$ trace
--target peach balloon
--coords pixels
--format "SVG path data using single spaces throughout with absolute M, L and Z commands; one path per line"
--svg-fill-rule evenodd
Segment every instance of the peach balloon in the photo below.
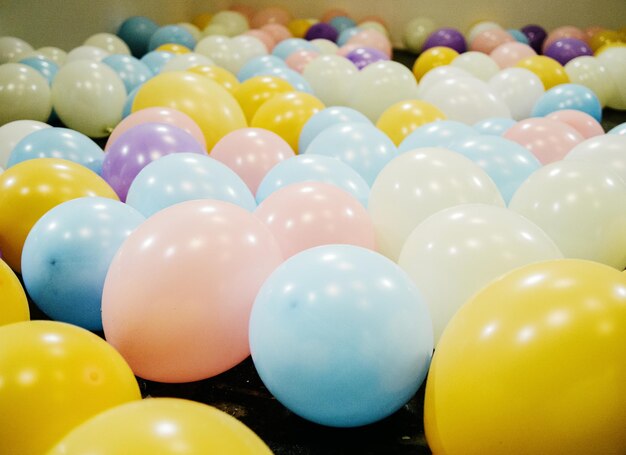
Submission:
M 542 52 L 545 53 L 545 50 L 554 42 L 559 39 L 566 38 L 574 38 L 586 42 L 586 36 L 584 32 L 580 29 L 576 27 L 572 26 L 563 26 L 555 29 L 550 32 L 547 36 L 542 45 Z
M 605 30 L 605 28 L 597 25 L 595 26 L 588 27 L 583 30 L 583 32 L 585 36 L 585 43 L 586 41 L 588 45 L 589 44 L 594 35 L 600 32 Z
M 342 16 L 343 17 L 350 17 L 349 13 L 345 10 L 340 8 L 333 8 L 324 12 L 320 19 L 323 22 L 330 22 L 333 18 Z
M 238 364 L 249 355 L 248 322 L 252 304 L 261 285 L 283 259 L 280 248 L 269 229 L 253 214 L 233 204 L 215 200 L 197 200 L 180 203 L 162 210 L 146 220 L 125 241 L 112 261 L 105 281 L 102 302 L 103 325 L 107 341 L 121 353 L 135 374 L 146 379 L 163 382 L 190 382 L 217 375 Z
M 512 67 L 516 65 L 520 61 L 538 54 L 528 45 L 515 41 L 513 42 L 508 42 L 501 44 L 490 53 L 490 57 L 496 62 L 501 69 Z
M 291 184 L 275 191 L 260 204 L 255 213 L 270 229 L 279 243 L 286 259 L 306 249 L 327 244 L 350 244 L 375 250 L 375 237 L 373 225 L 368 212 L 356 198 L 344 190 L 334 185 L 320 182 L 305 182 Z
M 279 24 L 267 24 L 259 28 L 263 31 L 270 34 L 274 39 L 276 43 L 278 43 L 286 39 L 293 37 L 293 36 L 289 30 L 285 25 Z
M 263 25 L 276 23 L 278 24 L 287 25 L 292 18 L 292 15 L 285 8 L 277 7 L 269 7 L 260 10 L 252 16 L 251 24 L 252 28 L 258 28 L 263 26 Z
M 392 52 L 391 44 L 388 38 L 382 33 L 373 29 L 366 29 L 357 33 L 348 40 L 345 44 L 357 44 L 361 47 L 367 47 L 379 50 L 389 57 L 391 58 Z
M 236 4 L 234 5 L 233 5 L 228 8 L 230 11 L 234 11 L 239 13 L 243 15 L 250 23 L 255 13 L 255 9 L 251 6 L 243 4 Z
M 470 50 L 489 54 L 501 44 L 509 42 L 513 42 L 516 40 L 507 32 L 498 28 L 495 28 L 487 30 L 480 33 L 471 41 Z
M 298 72 L 298 73 L 302 73 L 307 65 L 312 61 L 321 55 L 317 51 L 303 50 L 293 52 L 293 53 L 289 55 L 285 61 L 288 67 Z
M 586 139 L 597 136 L 600 136 L 604 134 L 604 130 L 601 124 L 590 115 L 584 112 L 577 110 L 559 110 L 547 115 L 546 118 L 562 122 L 567 124 L 574 128 L 584 139 Z
M 258 39 L 263 43 L 266 48 L 268 52 L 271 52 L 276 44 L 276 39 L 268 32 L 264 30 L 260 29 L 252 29 L 243 33 L 243 35 L 252 36 Z
M 349 53 L 357 49 L 363 48 L 364 46 L 360 44 L 353 43 L 351 44 L 345 44 L 342 46 L 336 51 L 336 55 L 338 55 L 342 57 L 346 57 Z

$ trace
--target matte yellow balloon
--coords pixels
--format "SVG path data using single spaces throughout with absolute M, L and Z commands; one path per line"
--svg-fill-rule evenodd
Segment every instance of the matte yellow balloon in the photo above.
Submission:
M 291 92 L 294 91 L 294 87 L 286 81 L 280 78 L 272 76 L 256 76 L 247 80 L 239 85 L 234 94 L 245 115 L 248 122 L 251 122 L 255 114 L 259 107 L 271 98 L 278 94 Z
M 418 82 L 428 71 L 439 66 L 448 65 L 460 54 L 454 50 L 448 47 L 438 46 L 436 47 L 430 48 L 422 53 L 416 60 L 413 66 L 413 72 Z
M 205 137 L 207 149 L 209 150 L 224 136 L 233 131 L 247 126 L 246 119 L 242 110 L 233 96 L 219 84 L 201 75 L 188 72 L 173 71 L 158 75 L 144 83 L 138 91 L 131 110 L 135 112 L 148 107 L 167 107 L 179 110 L 193 119 L 201 129 Z
M 560 84 L 569 83 L 570 80 L 563 66 L 555 60 L 547 56 L 537 55 L 519 61 L 515 66 L 518 67 L 528 69 L 540 78 L 546 91 L 553 87 Z
M 105 410 L 123 403 L 141 399 L 139 388 L 131 370 L 117 351 L 99 337 L 84 329 L 68 324 L 50 321 L 27 321 L 0 327 L 0 410 L 0 439 L 2 443 L 2 454 L 39 455 L 47 452 L 63 436 L 82 422 Z
M 589 45 L 594 53 L 595 53 L 602 47 L 608 44 L 618 43 L 622 41 L 620 33 L 614 30 L 601 30 L 593 35 L 589 41 Z
M 415 129 L 424 124 L 438 120 L 442 120 L 446 119 L 445 114 L 432 104 L 424 101 L 416 100 L 409 100 L 396 103 L 383 112 L 379 118 L 376 125 L 378 129 L 382 130 L 397 146 Z
M 538 454 L 601 455 L 626 453 L 626 408 L 624 347 L 626 343 L 626 276 L 613 268 L 590 261 L 564 259 L 532 264 L 515 270 L 493 282 L 468 301 L 451 320 L 437 346 L 427 381 L 424 416 L 426 436 L 433 453 L 450 455 L 501 454 Z
M 12 269 L 19 273 L 21 269 L 21 255 L 24 242 L 31 228 L 47 211 L 63 202 L 81 197 L 98 196 L 119 200 L 113 189 L 98 175 L 84 166 L 65 160 L 50 158 L 40 158 L 19 163 L 0 174 L 0 248 L 3 258 Z
M 303 92 L 288 92 L 290 93 L 279 94 L 275 96 L 261 106 L 255 114 L 251 123 L 251 127 L 263 128 L 271 131 L 277 134 L 287 142 L 294 151 L 298 152 L 299 137 L 302 129 L 307 121 L 315 114 L 325 108 L 324 104 L 320 100 L 314 96 Z
M 193 73 L 202 75 L 207 77 L 220 85 L 233 95 L 240 84 L 235 75 L 223 68 L 213 65 L 199 65 L 185 70 Z
M 183 45 L 172 43 L 168 43 L 161 45 L 154 50 L 158 51 L 169 52 L 178 55 L 186 54 L 191 52 L 191 49 Z
M 30 316 L 27 297 L 19 280 L 12 270 L 4 261 L 0 260 L 0 326 L 17 322 L 28 321 Z
M 271 455 L 271 451 L 260 438 L 242 423 L 233 417 L 213 407 L 192 401 L 170 398 L 150 398 L 142 401 L 125 404 L 109 410 L 89 420 L 64 437 L 47 455 L 123 455 L 127 454 L 140 455 L 189 455 L 204 454 Z

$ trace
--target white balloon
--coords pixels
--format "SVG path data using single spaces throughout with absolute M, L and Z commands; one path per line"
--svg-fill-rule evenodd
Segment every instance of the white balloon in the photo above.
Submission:
M 607 106 L 619 110 L 626 110 L 626 47 L 611 47 L 601 52 L 597 57 L 598 61 L 604 65 L 615 85 L 615 91 L 611 97 L 607 100 Z
M 5 63 L 0 66 L 0 126 L 16 120 L 31 120 L 46 121 L 50 116 L 52 107 L 50 87 L 47 80 L 36 70 L 30 66 L 17 63 Z
M 202 35 L 203 37 L 214 36 L 227 36 L 227 29 L 224 25 L 220 24 L 208 24 L 202 31 Z
M 225 35 L 234 37 L 243 33 L 249 29 L 248 19 L 242 14 L 235 11 L 223 10 L 213 15 L 210 24 L 214 25 L 219 24 L 225 28 Z
M 238 65 L 234 74 L 237 74 L 242 67 L 250 60 L 253 58 L 269 54 L 265 45 L 260 39 L 253 36 L 242 35 L 232 38 L 231 45 L 239 56 Z
M 184 71 L 195 66 L 214 65 L 215 63 L 210 58 L 198 53 L 191 52 L 188 53 L 177 55 L 168 61 L 162 68 L 160 72 L 163 73 L 173 71 Z
M 83 45 L 75 48 L 70 51 L 67 55 L 65 63 L 66 64 L 82 60 L 99 62 L 105 58 L 110 55 L 110 53 L 101 48 L 94 46 L 87 46 Z
M 606 106 L 608 101 L 613 98 L 616 88 L 615 83 L 604 65 L 597 59 L 591 56 L 580 56 L 569 61 L 565 66 L 565 70 L 571 82 L 585 86 L 594 92 L 598 98 L 602 106 Z
M 60 66 L 65 65 L 67 57 L 67 52 L 59 48 L 51 46 L 47 46 L 37 49 L 35 52 L 42 55 L 47 58 L 53 61 Z
M 406 24 L 403 35 L 402 40 L 407 49 L 417 53 L 421 51 L 423 45 L 430 34 L 435 31 L 437 27 L 434 21 L 427 17 L 416 17 Z
M 474 76 L 468 72 L 460 68 L 457 68 L 450 65 L 445 65 L 436 67 L 427 72 L 420 80 L 418 84 L 418 91 L 417 93 L 420 98 L 431 88 L 438 83 L 444 81 L 461 78 L 473 78 Z
M 354 64 L 346 58 L 336 55 L 323 55 L 311 61 L 305 68 L 302 74 L 303 76 L 311 86 L 315 95 L 327 106 L 348 106 L 350 98 L 351 90 L 355 82 L 358 70 Z
M 480 52 L 470 51 L 459 55 L 451 62 L 451 66 L 462 69 L 474 76 L 486 82 L 500 70 L 499 65 L 488 55 Z
M 534 106 L 538 100 L 542 97 L 545 91 L 542 81 L 539 77 L 529 70 L 522 68 L 508 68 L 500 71 L 489 80 L 488 84 L 497 97 L 503 101 L 509 109 L 513 118 L 519 121 L 530 117 Z
M 232 39 L 226 36 L 212 35 L 204 38 L 196 44 L 195 52 L 206 56 L 210 58 L 218 65 L 235 74 L 251 59 L 258 56 L 267 55 L 267 50 L 264 44 L 257 38 L 250 36 L 239 36 Z
M 0 36 L 0 64 L 12 62 L 16 62 L 23 58 L 29 52 L 33 51 L 33 48 L 30 44 L 23 40 L 15 37 L 5 36 Z
M 326 39 L 319 38 L 311 41 L 311 43 L 318 49 L 319 53 L 324 55 L 331 54 L 329 55 L 336 54 L 338 47 L 335 43 L 331 41 Z
M 8 161 L 13 148 L 25 137 L 31 133 L 44 128 L 50 128 L 50 125 L 40 121 L 30 120 L 15 120 L 0 127 L 0 165 L 6 167 Z
M 111 54 L 131 55 L 131 53 L 127 44 L 119 37 L 110 33 L 97 33 L 88 38 L 83 44 L 86 46 L 92 46 L 100 48 Z
M 566 160 L 578 160 L 599 163 L 607 165 L 614 171 L 620 175 L 626 183 L 626 136 L 618 135 L 604 135 L 590 138 L 582 142 L 571 149 L 565 157 Z

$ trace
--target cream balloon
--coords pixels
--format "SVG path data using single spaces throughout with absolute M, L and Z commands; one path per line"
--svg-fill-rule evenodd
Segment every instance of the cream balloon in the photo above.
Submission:
M 0 36 L 0 64 L 12 62 L 16 62 L 23 58 L 29 52 L 33 51 L 33 47 L 25 41 L 19 38 L 8 36 Z
M 347 106 L 349 102 L 351 90 L 355 82 L 358 70 L 354 64 L 346 58 L 336 55 L 322 55 L 309 63 L 305 68 L 302 74 L 303 76 L 311 86 L 315 95 L 327 106 Z
M 379 251 L 396 262 L 406 239 L 415 227 L 429 216 L 439 211 L 456 205 L 472 203 L 483 203 L 504 207 L 504 201 L 495 184 L 487 174 L 476 164 L 464 156 L 443 148 L 420 148 L 402 154 L 391 161 L 382 169 L 371 188 L 368 209 L 374 223 Z
M 590 89 L 595 93 L 603 107 L 606 106 L 608 101 L 613 98 L 616 88 L 615 83 L 603 63 L 596 58 L 591 56 L 580 56 L 569 61 L 565 66 L 565 70 L 571 82 L 582 85 Z
M 527 69 L 521 68 L 508 68 L 498 72 L 489 80 L 488 84 L 493 92 L 506 104 L 514 120 L 522 120 L 531 116 L 532 110 L 537 101 L 542 97 L 545 92 L 543 84 L 537 75 Z
M 208 24 L 202 31 L 202 35 L 203 37 L 212 36 L 226 36 L 227 31 L 226 27 L 220 24 Z
M 88 46 L 84 45 L 75 48 L 70 51 L 67 55 L 66 60 L 66 64 L 77 61 L 85 60 L 90 61 L 94 61 L 99 62 L 111 54 L 104 49 L 94 46 Z
M 454 67 L 450 65 L 444 65 L 442 66 L 436 67 L 427 72 L 420 80 L 418 84 L 418 89 L 417 93 L 418 97 L 422 97 L 427 91 L 438 83 L 443 81 L 461 78 L 474 78 L 474 76 L 468 72 L 460 68 Z
M 46 79 L 35 69 L 27 65 L 16 63 L 7 63 L 0 66 L 0 126 L 18 120 L 29 120 L 46 121 L 49 117 L 52 109 L 50 88 Z
M 59 48 L 51 46 L 47 46 L 37 49 L 35 52 L 42 55 L 47 58 L 48 58 L 56 63 L 60 66 L 65 65 L 67 57 L 67 52 Z
M 224 27 L 227 36 L 233 37 L 241 34 L 248 30 L 249 26 L 247 18 L 242 14 L 238 12 L 225 10 L 217 13 L 212 17 L 210 24 L 218 24 Z
M 620 135 L 604 135 L 590 138 L 584 141 L 572 148 L 565 157 L 566 160 L 576 160 L 606 164 L 614 171 L 620 175 L 626 183 L 626 136 Z
M 83 44 L 86 46 L 92 46 L 100 48 L 111 54 L 115 54 L 130 55 L 131 53 L 129 47 L 122 39 L 115 35 L 110 33 L 98 33 L 89 37 Z
M 615 91 L 607 101 L 607 106 L 619 110 L 626 110 L 626 46 L 615 46 L 606 49 L 599 53 L 597 57 L 598 61 L 604 65 L 613 81 L 615 85 Z
M 162 68 L 160 72 L 161 73 L 172 71 L 183 71 L 196 66 L 206 65 L 211 66 L 216 64 L 208 57 L 202 54 L 193 52 L 177 55 L 170 59 Z
M 562 254 L 552 239 L 538 226 L 510 209 L 484 204 L 468 204 L 454 207 L 437 212 L 418 225 L 408 237 L 401 251 L 398 263 L 408 274 L 418 286 L 429 308 L 434 327 L 435 343 L 437 343 L 445 327 L 454 314 L 473 294 L 493 280 L 514 269 L 534 262 L 563 258 Z
M 6 167 L 8 160 L 13 149 L 23 138 L 32 133 L 41 129 L 51 127 L 46 123 L 33 120 L 17 120 L 8 123 L 0 127 L 0 166 Z
M 537 224 L 553 239 L 567 258 L 585 259 L 603 263 L 622 271 L 626 265 L 626 184 L 617 173 L 604 164 L 570 159 L 548 164 L 531 175 L 518 189 L 510 202 L 509 207 Z
M 196 45 L 195 52 L 206 56 L 214 60 L 216 64 L 236 75 L 246 62 L 254 57 L 265 55 L 267 54 L 267 50 L 264 44 L 256 38 L 251 36 L 240 36 L 232 39 L 226 36 L 212 35 L 204 38 Z
M 420 52 L 424 43 L 430 34 L 436 30 L 436 24 L 432 19 L 425 17 L 416 17 L 406 24 L 403 35 L 402 40 L 407 49 L 416 53 Z
M 321 38 L 319 38 L 311 41 L 311 42 L 318 50 L 320 54 L 325 55 L 332 55 L 337 53 L 338 47 L 335 43 L 329 40 Z
M 500 71 L 499 65 L 489 56 L 481 52 L 474 51 L 470 51 L 459 55 L 451 62 L 451 66 L 465 70 L 474 76 L 486 82 Z

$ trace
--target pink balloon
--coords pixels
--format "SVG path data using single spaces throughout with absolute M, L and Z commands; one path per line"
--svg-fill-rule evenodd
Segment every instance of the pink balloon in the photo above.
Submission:
M 559 110 L 561 111 L 556 111 L 546 116 L 546 118 L 562 122 L 567 124 L 572 127 L 585 139 L 597 136 L 600 136 L 604 134 L 604 130 L 601 124 L 590 115 L 584 112 L 577 110 Z
M 357 33 L 348 40 L 345 44 L 355 44 L 359 47 L 364 47 L 373 48 L 381 51 L 391 59 L 392 49 L 389 39 L 382 33 L 374 29 L 366 29 Z
M 214 200 L 195 200 L 181 203 L 167 208 L 150 217 L 127 238 L 112 261 L 105 281 L 102 302 L 102 317 L 106 338 L 125 358 L 135 374 L 146 379 L 164 382 L 190 382 L 217 375 L 238 364 L 249 355 L 248 324 L 252 304 L 261 285 L 283 259 L 279 246 L 268 228 L 253 214 L 233 204 Z
M 318 182 L 304 182 L 288 185 L 274 192 L 259 205 L 255 213 L 269 228 L 275 236 L 281 247 L 283 254 L 286 258 L 306 249 L 327 244 L 351 244 L 375 250 L 376 246 L 373 223 L 367 211 L 355 197 L 334 185 Z
M 276 24 L 287 25 L 292 17 L 290 13 L 285 8 L 277 7 L 270 7 L 259 10 L 252 18 L 251 25 L 254 28 L 259 28 L 267 24 Z
M 360 44 L 356 44 L 352 43 L 354 44 L 345 44 L 337 49 L 336 54 L 337 55 L 342 57 L 346 57 L 349 53 L 357 49 L 360 49 L 364 47 Z
M 503 137 L 518 143 L 531 151 L 540 162 L 545 165 L 562 159 L 573 147 L 585 139 L 572 127 L 567 124 L 547 118 L 530 118 L 519 122 L 511 127 L 504 133 Z
M 503 69 L 515 66 L 520 61 L 538 54 L 528 45 L 515 41 L 512 42 L 508 42 L 501 44 L 490 53 L 490 57 L 497 63 L 499 67 Z
M 236 173 L 246 184 L 252 193 L 255 194 L 259 185 L 269 170 L 278 163 L 295 155 L 289 144 L 276 134 L 268 130 L 257 128 L 245 128 L 231 132 L 218 141 L 210 153 L 211 157 L 223 163 Z
M 276 44 L 286 39 L 293 37 L 293 36 L 287 27 L 281 24 L 273 23 L 267 24 L 259 28 L 263 31 L 270 34 L 274 39 Z
M 182 129 L 192 136 L 206 149 L 206 142 L 201 129 L 188 115 L 175 109 L 163 107 L 151 107 L 134 112 L 122 120 L 114 129 L 108 139 L 104 149 L 105 151 L 126 131 L 135 126 L 146 123 L 163 123 L 172 125 Z
M 542 47 L 542 51 L 544 54 L 547 48 L 554 42 L 559 39 L 566 38 L 574 38 L 586 42 L 587 38 L 584 32 L 580 29 L 576 27 L 572 26 L 563 26 L 555 29 L 550 32 L 547 36 L 543 43 Z
M 313 60 L 319 56 L 318 52 L 307 50 L 300 50 L 293 53 L 289 55 L 285 61 L 288 67 L 298 72 L 298 73 L 302 73 L 307 65 Z
M 271 52 L 276 44 L 276 40 L 271 34 L 266 31 L 259 29 L 252 29 L 245 32 L 244 31 L 244 35 L 252 36 L 258 39 L 263 43 L 266 48 L 268 52 Z
M 477 35 L 470 44 L 470 50 L 489 54 L 501 44 L 509 42 L 513 42 L 516 40 L 507 32 L 498 28 L 486 30 Z

